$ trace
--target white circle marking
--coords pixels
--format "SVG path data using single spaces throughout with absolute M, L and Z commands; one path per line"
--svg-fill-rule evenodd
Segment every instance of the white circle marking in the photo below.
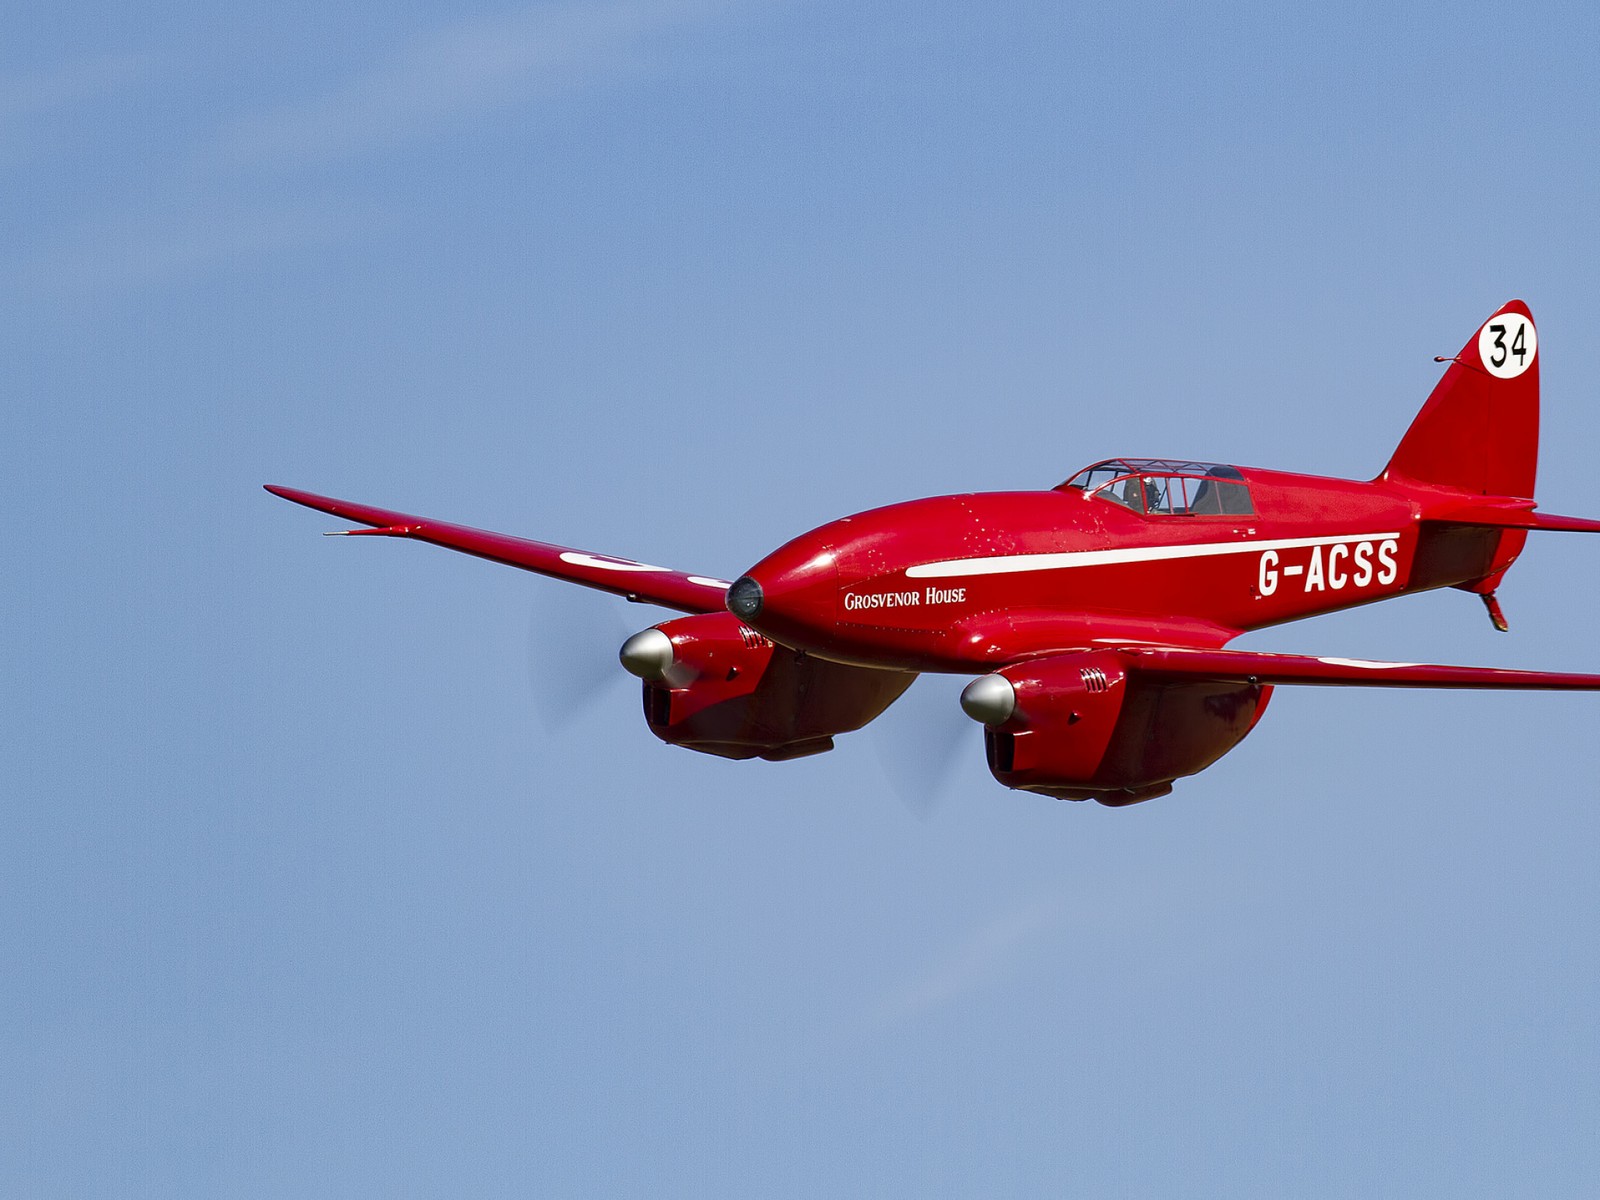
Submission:
M 1478 337 L 1477 348 L 1484 369 L 1497 378 L 1510 379 L 1519 376 L 1534 362 L 1537 350 L 1537 336 L 1533 322 L 1527 317 L 1517 312 L 1505 312 L 1492 317 L 1481 329 Z

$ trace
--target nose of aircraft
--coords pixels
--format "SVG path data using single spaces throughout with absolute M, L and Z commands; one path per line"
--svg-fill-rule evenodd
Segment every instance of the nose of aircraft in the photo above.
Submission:
M 726 595 L 726 606 L 729 612 L 746 622 L 755 620 L 761 613 L 764 600 L 762 588 L 756 580 L 747 574 L 738 579 L 730 586 Z
M 790 541 L 761 560 L 729 587 L 725 599 L 726 610 L 758 632 L 792 649 L 818 649 L 817 637 L 833 625 L 837 576 L 834 552 L 823 530 L 815 531 Z

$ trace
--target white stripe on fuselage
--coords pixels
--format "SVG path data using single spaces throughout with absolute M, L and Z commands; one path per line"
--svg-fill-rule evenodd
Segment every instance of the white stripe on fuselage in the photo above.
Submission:
M 1087 551 L 1074 551 L 948 560 L 912 566 L 905 571 L 908 578 L 958 578 L 1216 556 L 1322 546 L 1365 541 L 1375 542 L 1400 538 L 1399 532 L 1364 533 L 1293 539 L 1234 541 Z

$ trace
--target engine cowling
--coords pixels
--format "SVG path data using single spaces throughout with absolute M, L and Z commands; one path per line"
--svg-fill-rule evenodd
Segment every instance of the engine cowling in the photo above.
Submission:
M 1235 746 L 1255 726 L 1271 694 L 1271 686 L 1201 681 L 1169 682 L 1131 675 L 1115 651 L 1062 655 L 1018 664 L 974 681 L 963 694 L 963 708 L 985 724 L 986 753 L 991 774 L 1004 785 L 1064 799 L 1094 799 L 1108 806 L 1122 806 L 1168 794 L 1174 780 L 1202 770 Z
M 834 736 L 863 727 L 901 695 L 915 678 L 914 674 L 850 666 L 796 653 L 758 634 L 729 612 L 713 612 L 670 620 L 633 636 L 619 652 L 624 666 L 643 680 L 643 711 L 651 731 L 664 742 L 727 758 L 779 761 L 831 750 Z

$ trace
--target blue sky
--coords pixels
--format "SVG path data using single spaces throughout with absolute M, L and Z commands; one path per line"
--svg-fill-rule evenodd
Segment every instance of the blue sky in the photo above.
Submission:
M 1540 499 L 1551 511 L 1600 515 L 1591 483 L 1600 341 L 1594 8 L 1580 5 L 1132 6 L 656 2 L 568 6 L 63 4 L 12 19 L 0 56 L 0 260 L 11 298 L 0 337 L 0 488 L 8 514 L 0 914 L 0 1060 L 6 1064 L 0 1194 L 24 1196 L 845 1195 L 1547 1195 L 1583 1191 L 1597 1173 L 1596 700 L 1285 688 L 1244 746 L 1166 799 L 1120 812 L 1008 793 L 987 777 L 976 729 L 949 719 L 959 681 L 933 680 L 832 754 L 786 765 L 724 763 L 657 744 L 612 654 L 652 613 L 431 548 L 315 536 L 335 524 L 261 493 L 269 481 L 731 577 L 787 537 L 844 512 L 940 491 L 1045 486 L 1108 454 L 1180 455 L 1359 477 L 1378 470 L 1450 355 L 1502 300 L 1523 296 L 1539 321 L 1545 407 Z M 1438 593 L 1250 636 L 1247 647 L 1593 671 L 1600 540 L 1536 538 L 1501 592 L 1513 633 L 1496 636 L 1473 597 Z M 908 812 L 883 768 L 920 729 L 964 739 L 931 818 Z M 600 679 L 550 725 L 551 661 L 588 652 Z

